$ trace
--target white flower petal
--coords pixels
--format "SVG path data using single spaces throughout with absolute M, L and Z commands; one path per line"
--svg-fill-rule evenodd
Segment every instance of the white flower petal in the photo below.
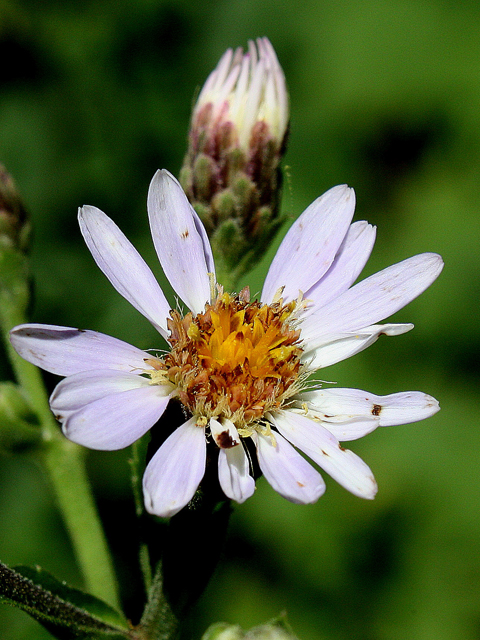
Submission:
M 423 292 L 439 275 L 443 267 L 443 261 L 437 254 L 425 253 L 410 258 L 387 268 L 367 278 L 346 291 L 333 301 L 321 308 L 318 314 L 314 313 L 307 317 L 302 324 L 302 337 L 306 340 L 316 341 L 319 337 L 337 333 L 354 332 L 388 317 L 406 305 Z
M 313 409 L 327 421 L 340 423 L 363 418 L 375 418 L 380 426 L 390 426 L 411 423 L 427 418 L 435 414 L 439 409 L 438 402 L 432 397 L 421 392 L 412 391 L 396 393 L 384 396 L 378 396 L 362 390 L 346 388 L 336 388 L 332 389 L 320 389 L 302 395 L 309 407 Z M 326 427 L 330 430 L 330 424 Z
M 355 204 L 355 192 L 344 184 L 331 189 L 313 202 L 300 216 L 287 233 L 274 258 L 267 275 L 261 296 L 262 302 L 271 303 L 279 288 L 284 287 L 283 296 L 285 301 L 296 299 L 300 291 L 304 292 L 312 288 L 328 270 L 346 234 L 354 212 Z
M 150 269 L 137 251 L 113 221 L 103 212 L 93 206 L 85 206 L 79 210 L 78 217 L 81 231 L 87 245 L 96 263 L 117 291 L 153 324 L 164 338 L 168 335 L 167 320 L 169 316 L 170 306 Z
M 169 396 L 164 396 L 164 390 L 159 386 L 141 387 L 115 393 L 102 397 L 67 415 L 63 425 L 63 432 L 72 441 L 92 449 L 101 450 L 117 450 L 128 446 L 145 434 L 159 419 L 163 413 L 169 401 Z
M 203 313 L 206 302 L 210 299 L 210 282 L 208 274 L 214 272 L 213 258 L 209 242 L 203 226 L 176 179 L 167 170 L 156 171 L 149 188 L 147 205 L 152 235 L 157 254 L 165 274 L 176 292 L 194 314 Z
M 203 98 L 203 94 L 211 90 L 219 91 L 223 83 L 224 83 L 228 73 L 229 73 L 233 56 L 233 51 L 230 47 L 222 56 L 215 70 L 211 72 L 200 94 L 197 102 L 201 102 Z
M 263 94 L 266 74 L 265 73 L 265 60 L 262 58 L 257 61 L 255 65 L 251 70 L 250 79 L 250 85 L 246 96 L 246 100 L 244 112 L 244 118 L 240 132 L 243 138 L 251 132 L 253 127 L 258 116 L 260 102 Z
M 223 418 L 221 422 L 213 418 L 209 420 L 210 431 L 212 436 L 220 450 L 218 464 L 220 485 L 226 496 L 240 503 L 244 501 L 253 494 L 255 487 L 255 483 L 249 472 L 250 466 L 237 430 L 235 426 L 231 420 Z
M 206 458 L 206 442 L 204 429 L 195 425 L 196 419 L 191 418 L 171 434 L 151 459 L 146 468 L 143 480 L 143 488 L 146 508 L 148 512 L 161 517 L 171 517 L 183 508 L 192 498 L 205 472 Z
M 146 369 L 145 359 L 150 358 L 149 354 L 120 340 L 98 332 L 59 326 L 36 324 L 25 324 L 15 327 L 10 333 L 10 338 L 13 346 L 19 355 L 28 361 L 52 373 L 63 376 L 67 376 L 84 371 L 104 369 L 131 372 L 140 372 Z
M 376 399 L 377 406 L 382 408 L 378 409 L 379 413 L 380 426 L 384 427 L 411 423 L 419 421 L 430 417 L 439 411 L 440 407 L 438 401 L 430 395 L 419 392 L 412 391 L 396 393 L 385 396 L 376 396 L 370 395 L 370 399 Z
M 357 279 L 364 267 L 370 255 L 375 242 L 376 228 L 364 221 L 360 221 L 352 224 L 328 271 L 310 290 L 305 292 L 304 297 L 313 303 L 307 310 L 307 315 L 312 311 L 316 311 L 347 290 Z
M 227 497 L 241 504 L 255 492 L 255 482 L 253 478 L 250 474 L 250 468 L 249 461 L 242 445 L 242 443 L 227 449 L 221 449 L 219 453 L 218 466 L 220 486 Z
M 327 420 L 322 423 L 332 435 L 338 440 L 343 442 L 356 440 L 365 436 L 374 431 L 379 425 L 378 420 L 365 418 L 342 423 L 331 422 Z M 310 413 L 315 416 L 317 415 L 315 411 L 311 411 Z M 321 414 L 317 417 L 321 418 Z
M 280 434 L 275 433 L 275 447 L 272 443 L 272 438 L 255 433 L 252 437 L 256 445 L 259 465 L 266 479 L 275 490 L 289 501 L 300 504 L 315 503 L 325 490 L 325 484 L 321 476 Z
M 314 371 L 334 364 L 350 357 L 365 349 L 375 342 L 381 335 L 392 336 L 400 335 L 413 329 L 414 324 L 396 324 L 374 325 L 367 327 L 353 334 L 347 334 L 327 337 L 323 336 L 318 339 L 319 345 L 312 340 L 305 345 L 305 349 L 302 359 L 310 371 Z
M 102 369 L 104 370 L 82 372 L 68 376 L 57 385 L 50 398 L 50 406 L 58 420 L 62 421 L 62 415 L 76 411 L 89 404 L 101 398 L 132 389 L 144 387 L 149 387 L 149 380 L 137 374 Z M 172 387 L 158 387 L 165 397 L 172 391 Z
M 306 416 L 297 414 L 291 411 L 282 411 L 272 414 L 272 421 L 283 436 L 289 440 L 292 444 L 300 449 L 330 475 L 340 484 L 353 494 L 366 499 L 373 499 L 377 491 L 377 486 L 370 468 L 354 453 L 341 447 L 337 439 L 326 429 Z
M 272 75 L 275 92 L 275 97 L 272 102 L 268 105 L 268 110 L 271 114 L 275 114 L 277 118 L 277 124 L 274 131 L 279 139 L 283 138 L 285 132 L 288 124 L 289 114 L 288 93 L 284 74 L 278 60 L 274 49 L 267 37 L 257 39 L 258 49 L 265 58 Z

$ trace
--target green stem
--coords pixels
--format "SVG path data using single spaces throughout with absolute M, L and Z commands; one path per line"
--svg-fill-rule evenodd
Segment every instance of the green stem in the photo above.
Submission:
M 0 317 L 3 328 L 6 347 L 18 382 L 40 421 L 43 444 L 39 450 L 39 458 L 49 476 L 55 495 L 57 503 L 72 541 L 74 551 L 85 581 L 86 590 L 113 606 L 119 608 L 119 602 L 116 579 L 109 551 L 94 501 L 85 467 L 83 449 L 63 437 L 49 407 L 47 395 L 39 369 L 18 356 L 10 343 L 8 330 L 12 327 L 25 322 L 24 314 L 14 302 L 11 296 L 2 292 L 0 299 Z
M 143 524 L 145 513 L 142 491 L 142 475 L 140 471 L 140 455 L 139 450 L 141 441 L 137 441 L 131 445 L 131 457 L 129 461 L 131 472 L 131 477 L 135 508 L 139 530 L 139 563 L 143 578 L 145 593 L 149 594 L 152 583 L 152 574 L 150 562 L 150 556 L 148 546 L 144 540 Z
M 159 564 L 151 586 L 148 603 L 146 607 L 139 626 L 140 634 L 141 638 L 147 640 L 173 640 L 176 636 L 178 628 L 178 621 L 173 612 L 165 596 L 163 589 L 163 577 L 161 564 Z

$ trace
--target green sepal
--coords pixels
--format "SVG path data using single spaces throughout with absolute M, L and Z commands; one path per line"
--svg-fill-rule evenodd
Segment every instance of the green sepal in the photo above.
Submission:
M 235 218 L 237 207 L 234 195 L 231 189 L 225 189 L 215 194 L 212 199 L 212 207 L 218 222 L 228 221 L 231 218 Z
M 39 567 L 32 568 L 23 566 L 11 568 L 0 562 L 0 602 L 13 605 L 23 610 L 39 622 L 58 640 L 70 640 L 82 638 L 120 640 L 127 638 L 133 639 L 136 635 L 128 629 L 124 616 L 100 600 L 77 589 L 70 587 Z
M 196 212 L 200 218 L 206 230 L 211 233 L 214 230 L 215 226 L 212 214 L 212 208 L 198 201 L 194 201 L 194 208 Z
M 201 201 L 208 201 L 211 196 L 213 176 L 215 169 L 213 160 L 208 156 L 204 154 L 200 154 L 195 160 L 193 169 L 195 193 L 196 193 L 196 198 Z

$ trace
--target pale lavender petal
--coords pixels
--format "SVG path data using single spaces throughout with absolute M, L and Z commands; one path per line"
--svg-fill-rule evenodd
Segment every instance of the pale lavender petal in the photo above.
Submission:
M 290 501 L 299 504 L 315 503 L 325 490 L 325 484 L 321 476 L 280 434 L 275 433 L 275 446 L 272 442 L 272 438 L 257 433 L 252 436 L 256 445 L 259 465 L 266 479 L 274 490 Z
M 79 222 L 81 231 L 87 245 L 96 263 L 118 292 L 150 321 L 164 338 L 168 335 L 167 320 L 171 308 L 153 274 L 141 256 L 113 221 L 100 210 L 91 206 L 84 206 L 79 212 Z
M 252 66 L 252 72 L 250 78 L 250 83 L 248 91 L 246 95 L 246 101 L 244 107 L 244 120 L 242 126 L 242 133 L 251 132 L 257 116 L 264 87 L 265 77 L 265 59 L 258 59 Z M 254 46 L 251 47 L 254 51 Z
M 204 429 L 195 425 L 197 418 L 191 418 L 171 434 L 155 454 L 147 466 L 143 480 L 143 488 L 146 508 L 148 512 L 161 517 L 170 517 L 182 509 L 192 498 L 205 472 L 206 458 L 206 442 Z
M 115 393 L 95 400 L 77 411 L 68 414 L 63 424 L 63 432 L 72 441 L 92 449 L 103 450 L 117 450 L 127 447 L 146 433 L 159 419 L 163 413 L 169 401 L 169 396 L 164 396 L 164 389 L 156 384 L 146 387 L 141 387 Z
M 346 359 L 356 354 L 365 349 L 375 342 L 381 335 L 392 336 L 400 335 L 413 329 L 414 324 L 386 324 L 382 325 L 373 325 L 351 334 L 340 334 L 329 336 L 321 336 L 317 342 L 308 339 L 302 359 L 310 371 L 314 371 L 329 366 Z
M 318 389 L 302 395 L 309 407 L 314 409 L 319 415 L 323 414 L 324 418 L 330 422 L 345 422 L 365 418 L 375 418 L 380 426 L 391 426 L 419 421 L 434 415 L 439 409 L 438 402 L 432 397 L 421 392 L 410 391 L 396 393 L 384 396 L 378 396 L 362 390 L 346 388 Z M 328 424 L 327 429 L 331 430 Z
M 340 441 L 350 441 L 358 439 L 372 432 L 379 426 L 379 418 L 371 413 L 354 411 L 353 403 L 348 401 L 343 402 L 343 398 L 349 394 L 343 394 L 351 389 L 328 388 L 304 392 L 298 395 L 298 413 L 305 413 L 305 407 L 308 407 L 308 415 L 318 421 Z
M 242 443 L 227 449 L 221 449 L 219 452 L 218 469 L 220 486 L 227 497 L 241 504 L 255 492 L 255 482 L 253 478 L 250 474 L 250 468 L 249 461 L 242 445 Z
M 322 420 L 322 425 L 339 441 L 344 442 L 356 440 L 365 436 L 374 431 L 379 425 L 379 421 L 373 418 L 368 418 L 352 420 L 348 422 L 334 422 L 327 420 Z M 308 413 L 321 421 L 322 415 L 313 410 Z
M 233 51 L 230 47 L 222 56 L 215 70 L 211 72 L 199 96 L 198 101 L 199 103 L 203 98 L 203 94 L 211 90 L 219 91 L 224 83 L 231 68 L 233 55 Z
M 131 372 L 140 372 L 151 367 L 146 367 L 145 360 L 152 357 L 145 352 L 120 340 L 98 332 L 59 326 L 36 324 L 25 324 L 18 326 L 11 330 L 10 337 L 13 346 L 21 357 L 41 368 L 61 376 L 67 376 L 84 371 L 104 369 Z
M 213 258 L 209 242 L 202 224 L 189 202 L 177 180 L 166 170 L 157 171 L 150 185 L 147 204 L 151 230 L 157 254 L 165 274 L 178 295 L 195 314 L 203 312 L 206 302 L 210 300 L 210 284 L 209 273 L 214 273 Z
M 103 369 L 104 370 L 82 372 L 68 376 L 57 385 L 50 398 L 50 405 L 58 420 L 62 420 L 66 415 L 78 410 L 91 403 L 104 397 L 132 389 L 151 386 L 149 379 L 137 374 Z M 158 385 L 156 388 L 159 395 L 168 396 L 174 389 L 173 385 Z
M 443 267 L 443 261 L 437 254 L 425 253 L 413 257 L 391 266 L 365 279 L 348 290 L 320 310 L 318 314 L 313 313 L 302 322 L 302 338 L 315 341 L 322 336 L 346 332 L 354 332 L 388 317 L 406 305 L 423 292 L 439 275 Z
M 291 411 L 283 411 L 272 414 L 272 421 L 283 436 L 289 440 L 292 444 L 300 449 L 338 482 L 353 494 L 366 499 L 373 499 L 377 491 L 377 486 L 370 468 L 356 455 L 351 451 L 343 448 L 332 434 L 318 423 L 307 417 Z
M 279 288 L 284 287 L 283 294 L 284 301 L 296 299 L 300 291 L 308 291 L 328 270 L 346 234 L 354 212 L 355 204 L 354 191 L 345 185 L 340 185 L 329 190 L 310 205 L 297 220 L 287 233 L 274 258 L 267 275 L 261 297 L 262 301 L 268 303 L 272 302 Z
M 352 224 L 332 264 L 327 272 L 310 290 L 305 292 L 304 297 L 313 303 L 307 310 L 307 315 L 312 311 L 316 311 L 344 292 L 353 284 L 360 274 L 368 260 L 375 242 L 376 228 L 364 221 L 360 221 Z
M 237 430 L 234 424 L 231 420 L 223 418 L 221 422 L 212 417 L 209 422 L 210 431 L 212 436 L 220 450 L 218 464 L 220 485 L 226 496 L 241 503 L 253 494 L 255 487 L 255 483 L 249 472 L 250 468 L 249 461 L 243 447 Z
M 283 135 L 287 127 L 289 116 L 288 91 L 287 92 L 285 77 L 282 69 L 279 63 L 274 49 L 267 37 L 257 39 L 259 51 L 263 50 L 263 54 L 268 61 L 272 74 L 275 87 L 275 101 L 269 106 L 272 112 L 278 111 L 278 122 L 277 131 Z
M 438 412 L 440 408 L 438 401 L 431 396 L 420 392 L 415 392 L 403 392 L 392 394 L 385 396 L 376 396 L 377 404 L 376 411 L 379 411 L 380 426 L 384 427 L 412 423 L 428 418 Z M 371 395 L 371 399 L 376 397 Z

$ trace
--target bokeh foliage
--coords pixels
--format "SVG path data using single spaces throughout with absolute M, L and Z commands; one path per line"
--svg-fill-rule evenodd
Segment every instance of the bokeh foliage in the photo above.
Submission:
M 334 184 L 346 182 L 357 189 L 357 217 L 379 225 L 378 238 L 367 274 L 420 251 L 437 251 L 443 255 L 447 268 L 432 289 L 396 316 L 397 321 L 414 321 L 416 330 L 402 337 L 382 340 L 350 361 L 325 370 L 324 379 L 380 393 L 419 389 L 439 398 L 443 411 L 425 423 L 380 430 L 352 446 L 371 466 L 381 487 L 374 503 L 362 502 L 328 480 L 327 494 L 313 507 L 289 505 L 260 480 L 255 497 L 236 509 L 220 569 L 190 622 L 185 637 L 198 638 L 210 623 L 222 619 L 249 628 L 288 609 L 291 624 L 302 640 L 424 640 L 477 639 L 480 633 L 479 357 L 480 233 L 478 196 L 480 177 L 480 8 L 474 0 L 342 0 L 335 2 L 276 0 L 227 0 L 201 3 L 190 0 L 102 0 L 77 2 L 0 0 L 0 159 L 15 177 L 35 224 L 32 260 L 37 289 L 32 314 L 33 321 L 97 329 L 145 348 L 159 346 L 159 338 L 145 320 L 116 293 L 95 266 L 79 235 L 75 209 L 84 203 L 97 205 L 114 218 L 161 278 L 148 232 L 145 204 L 149 181 L 159 166 L 178 173 L 186 146 L 186 133 L 193 94 L 228 46 L 244 45 L 249 38 L 268 35 L 286 72 L 292 102 L 292 122 L 282 209 L 293 219 L 318 195 Z M 81 587 L 67 538 L 43 477 L 27 457 L 0 459 L 0 558 L 11 565 L 37 563 L 60 578 Z M 123 590 L 129 615 L 135 617 L 137 595 L 127 567 L 133 556 L 132 511 L 125 453 L 91 453 L 88 464 L 121 576 L 130 588 Z M 48 634 L 21 612 L 1 607 L 0 624 L 2 640 L 45 640 Z M 273 249 L 248 280 L 254 292 L 259 290 Z M 12 374 L 2 357 L 2 375 L 5 380 Z

